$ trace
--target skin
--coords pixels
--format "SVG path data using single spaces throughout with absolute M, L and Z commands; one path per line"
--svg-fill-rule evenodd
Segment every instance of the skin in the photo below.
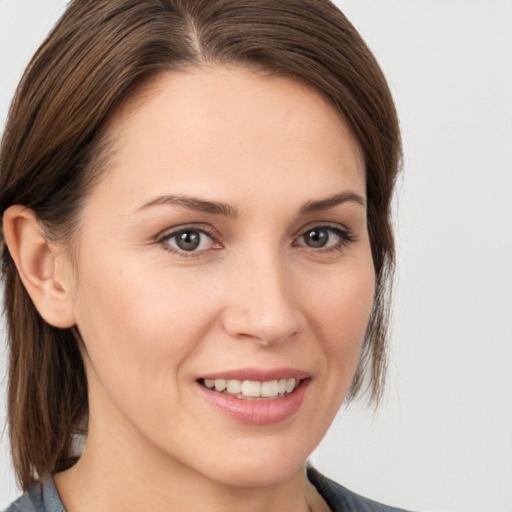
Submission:
M 352 380 L 373 301 L 374 275 L 364 204 L 352 199 L 318 211 L 299 213 L 305 205 L 341 194 L 354 194 L 365 200 L 365 168 L 360 148 L 343 120 L 321 95 L 302 84 L 285 77 L 264 77 L 246 69 L 214 66 L 161 76 L 145 93 L 127 102 L 110 122 L 108 130 L 116 145 L 104 175 L 86 201 L 72 261 L 64 248 L 52 245 L 34 268 L 60 289 L 54 293 L 60 308 L 48 304 L 53 294 L 31 292 L 40 311 L 52 324 L 77 324 L 84 341 L 83 353 L 89 385 L 90 416 L 89 435 L 83 456 L 73 468 L 56 476 L 57 487 L 67 509 L 73 512 L 118 510 L 307 511 L 306 498 L 316 512 L 327 508 L 304 476 L 304 462 L 323 437 L 343 401 Z M 199 393 L 197 379 L 205 374 L 249 367 L 261 369 L 291 367 L 307 373 L 310 382 L 300 409 L 288 419 L 268 425 L 244 424 L 218 411 Z M 237 215 L 202 212 L 176 204 L 142 206 L 171 193 L 226 203 Z M 183 227 L 206 231 L 198 251 L 180 251 L 171 232 Z M 329 230 L 325 247 L 309 247 L 304 232 L 325 225 L 350 232 L 351 242 Z M 31 221 L 28 213 L 14 210 L 7 214 L 7 224 L 18 225 L 9 240 L 21 240 Z

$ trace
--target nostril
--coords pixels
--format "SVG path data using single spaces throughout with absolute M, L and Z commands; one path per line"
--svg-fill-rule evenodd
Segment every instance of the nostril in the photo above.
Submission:
M 256 309 L 248 310 L 244 310 L 238 307 L 233 307 L 226 311 L 223 318 L 223 325 L 226 332 L 232 337 L 241 340 L 251 341 L 266 346 L 286 341 L 292 339 L 298 332 L 298 327 L 299 323 L 294 312 L 290 309 L 270 312 L 263 311 L 259 313 Z

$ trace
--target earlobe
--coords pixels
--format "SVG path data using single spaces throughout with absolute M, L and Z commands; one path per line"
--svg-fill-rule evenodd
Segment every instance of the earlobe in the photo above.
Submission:
M 14 205 L 6 210 L 3 217 L 3 227 L 5 240 L 11 256 L 16 266 L 21 279 L 36 308 L 46 322 L 55 327 L 68 328 L 75 325 L 72 296 L 69 286 L 70 282 L 58 263 L 58 258 L 62 259 L 64 255 L 56 250 L 56 244 L 47 240 L 42 231 L 33 211 L 20 205 Z

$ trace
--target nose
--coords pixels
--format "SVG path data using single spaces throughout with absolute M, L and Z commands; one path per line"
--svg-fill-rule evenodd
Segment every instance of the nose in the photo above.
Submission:
M 258 344 L 268 346 L 288 340 L 298 333 L 301 326 L 301 315 L 296 303 L 292 280 L 288 269 L 278 256 L 264 258 L 260 256 L 246 259 L 236 266 L 237 270 L 232 267 L 226 287 L 229 291 L 228 305 L 224 311 L 223 318 L 224 329 L 233 338 L 248 340 Z

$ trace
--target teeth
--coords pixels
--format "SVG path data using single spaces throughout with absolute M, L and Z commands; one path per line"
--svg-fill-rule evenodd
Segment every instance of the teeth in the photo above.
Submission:
M 225 392 L 229 394 L 236 395 L 241 398 L 246 397 L 253 398 L 257 398 L 261 397 L 266 398 L 278 397 L 292 392 L 301 381 L 294 378 L 261 382 L 245 380 L 244 381 L 236 380 L 214 379 L 204 379 L 204 385 L 210 389 L 214 389 L 218 392 Z
M 228 380 L 227 383 L 227 389 L 228 393 L 234 394 L 238 394 L 241 393 L 242 386 L 242 382 L 237 380 Z
M 247 380 L 242 382 L 241 387 L 241 393 L 245 396 L 253 397 L 257 397 L 261 396 L 262 383 L 255 381 L 249 381 Z
M 278 395 L 278 382 L 279 381 L 276 380 L 268 382 L 263 382 L 261 385 L 261 395 L 259 396 L 266 397 L 273 397 Z
M 215 379 L 213 382 L 214 382 L 214 386 L 216 390 L 216 391 L 221 392 L 225 390 L 227 386 L 227 384 L 225 380 L 221 379 Z M 212 382 L 211 379 L 209 382 Z M 211 387 L 209 386 L 207 385 L 207 387 Z M 206 385 L 206 380 L 205 383 Z

